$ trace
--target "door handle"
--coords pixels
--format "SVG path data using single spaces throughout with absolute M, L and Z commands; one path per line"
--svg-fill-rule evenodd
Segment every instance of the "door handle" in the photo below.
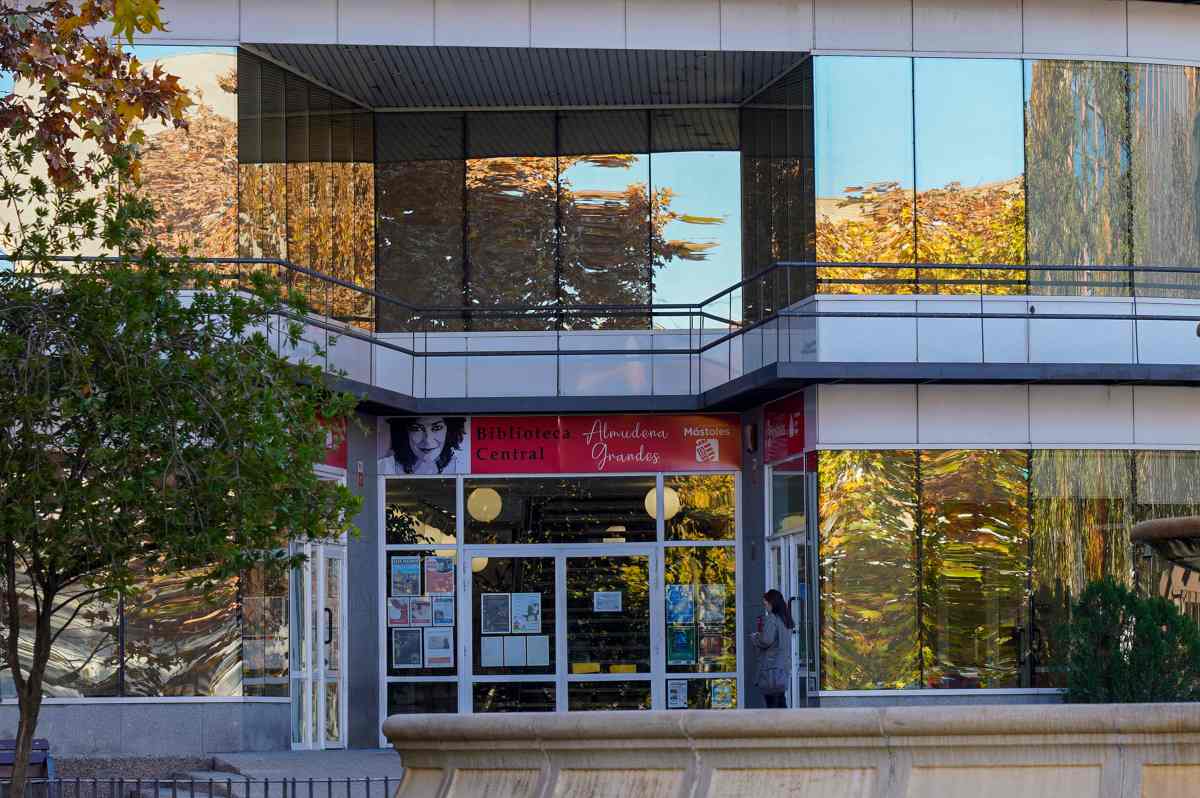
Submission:
M 326 634 L 324 642 L 325 645 L 331 645 L 333 633 L 332 627 L 333 623 L 333 614 L 331 608 L 325 607 L 324 611 L 326 615 Z

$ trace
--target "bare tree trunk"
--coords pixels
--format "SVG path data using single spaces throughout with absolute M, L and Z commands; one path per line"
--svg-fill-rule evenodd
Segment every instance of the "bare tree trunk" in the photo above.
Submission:
M 23 684 L 18 687 L 19 719 L 13 769 L 7 798 L 21 798 L 25 795 L 29 761 L 43 699 L 42 688 L 46 668 L 48 663 L 52 633 L 51 624 L 52 609 L 55 594 L 44 594 L 34 631 L 34 654 Z M 16 630 L 10 630 L 10 634 L 15 634 Z

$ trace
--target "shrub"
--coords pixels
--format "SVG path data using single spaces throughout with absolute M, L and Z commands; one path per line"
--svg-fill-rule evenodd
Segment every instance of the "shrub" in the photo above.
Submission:
M 1200 700 L 1200 628 L 1166 599 L 1159 597 L 1142 597 L 1110 578 L 1089 584 L 1074 605 L 1067 633 L 1069 643 L 1067 653 L 1068 684 L 1065 700 L 1070 703 L 1118 703 L 1192 701 Z

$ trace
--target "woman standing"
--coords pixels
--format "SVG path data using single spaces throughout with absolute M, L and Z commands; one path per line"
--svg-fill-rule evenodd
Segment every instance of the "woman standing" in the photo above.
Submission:
M 764 594 L 763 601 L 766 612 L 759 622 L 759 630 L 751 634 L 751 641 L 759 650 L 758 666 L 755 683 L 764 696 L 766 708 L 787 708 L 786 693 L 791 676 L 790 655 L 790 637 L 794 624 L 786 601 L 778 590 L 773 589 Z

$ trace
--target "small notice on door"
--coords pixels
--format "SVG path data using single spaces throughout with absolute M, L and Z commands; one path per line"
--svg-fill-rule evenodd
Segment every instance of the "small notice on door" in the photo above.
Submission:
M 622 593 L 618 591 L 593 592 L 593 611 L 596 613 L 620 613 L 622 610 Z

